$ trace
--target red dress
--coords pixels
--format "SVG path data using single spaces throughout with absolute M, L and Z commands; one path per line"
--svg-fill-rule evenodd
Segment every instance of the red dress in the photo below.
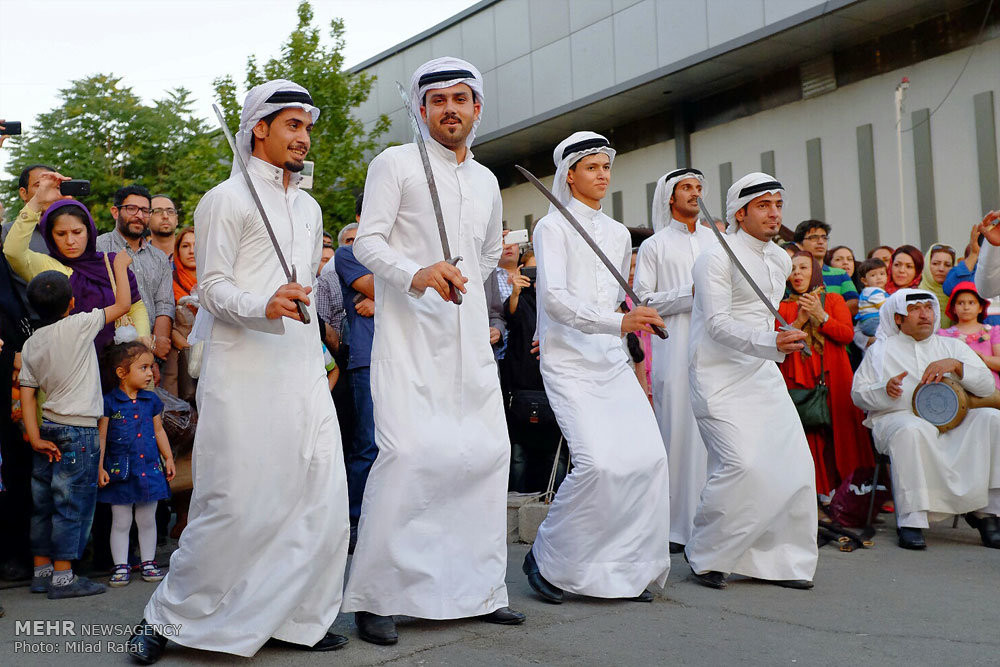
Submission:
M 833 429 L 825 427 L 806 429 L 806 434 L 815 464 L 817 493 L 828 495 L 859 466 L 874 466 L 870 433 L 862 423 L 864 415 L 854 404 L 850 396 L 853 375 L 846 348 L 853 338 L 854 333 L 851 314 L 840 294 L 826 293 L 824 307 L 830 318 L 818 330 L 826 337 L 821 355 L 814 347 L 812 356 L 803 358 L 799 351 L 787 356 L 779 366 L 788 388 L 813 388 L 821 366 L 825 369 Z M 792 322 L 798 315 L 798 303 L 786 299 L 779 305 L 779 311 L 787 321 Z

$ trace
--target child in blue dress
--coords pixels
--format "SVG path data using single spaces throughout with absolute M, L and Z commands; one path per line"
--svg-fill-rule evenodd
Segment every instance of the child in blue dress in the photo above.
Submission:
M 128 546 L 133 514 L 137 525 L 142 577 L 145 581 L 161 581 L 165 575 L 154 560 L 157 539 L 155 515 L 158 501 L 170 497 L 168 482 L 175 476 L 175 465 L 161 418 L 164 405 L 156 394 L 145 389 L 152 382 L 154 358 L 151 350 L 139 341 L 116 345 L 108 351 L 108 361 L 120 384 L 104 397 L 104 415 L 99 419 L 100 457 L 98 501 L 112 504 L 112 521 L 110 547 L 115 566 L 109 585 L 116 587 L 129 584 Z

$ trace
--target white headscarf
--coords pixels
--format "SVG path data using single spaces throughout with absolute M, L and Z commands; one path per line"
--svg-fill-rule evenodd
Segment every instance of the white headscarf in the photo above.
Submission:
M 590 131 L 581 131 L 574 133 L 557 145 L 553 153 L 554 164 L 557 168 L 553 183 L 553 193 L 564 205 L 569 203 L 572 195 L 567 179 L 569 168 L 585 156 L 600 153 L 607 154 L 612 164 L 616 153 L 604 136 Z M 549 213 L 556 211 L 555 206 L 550 204 Z
M 726 220 L 728 224 L 727 233 L 735 233 L 739 226 L 735 218 L 735 213 L 754 199 L 768 193 L 781 193 L 784 198 L 784 188 L 774 177 L 762 172 L 754 172 L 744 176 L 735 182 L 727 191 Z
M 657 182 L 652 201 L 651 219 L 654 234 L 668 225 L 671 219 L 670 206 L 669 202 L 674 192 L 674 188 L 679 182 L 688 178 L 697 178 L 703 186 L 703 196 L 705 179 L 701 171 L 691 168 L 680 168 L 667 173 L 660 177 Z
M 428 128 L 420 112 L 427 91 L 446 88 L 462 83 L 467 84 L 474 92 L 476 100 L 481 106 L 480 116 L 475 120 L 471 131 L 466 139 L 466 147 L 472 147 L 485 105 L 483 77 L 478 69 L 467 61 L 452 57 L 442 57 L 431 60 L 417 68 L 412 77 L 410 86 L 411 108 L 418 121 L 422 135 L 426 141 L 430 136 Z M 454 75 L 446 79 L 438 79 L 442 75 Z
M 242 155 L 244 162 L 248 162 L 251 154 L 251 139 L 253 129 L 260 120 L 277 111 L 287 108 L 302 108 L 311 115 L 314 125 L 319 118 L 320 110 L 312 104 L 307 89 L 293 82 L 282 79 L 275 79 L 256 86 L 248 91 L 242 110 L 239 129 L 235 137 L 237 149 Z M 234 158 L 232 173 L 234 175 L 240 170 Z M 289 93 L 284 96 L 279 93 Z M 274 101 L 268 101 L 275 97 Z
M 885 300 L 879 310 L 879 324 L 876 334 L 876 340 L 865 352 L 866 356 L 871 355 L 874 366 L 882 375 L 885 350 L 887 339 L 900 334 L 900 329 L 895 320 L 895 315 L 899 314 L 905 317 L 908 313 L 908 305 L 914 303 L 932 303 L 934 314 L 933 332 L 940 328 L 940 311 L 938 299 L 933 293 L 920 289 L 906 288 L 898 290 Z

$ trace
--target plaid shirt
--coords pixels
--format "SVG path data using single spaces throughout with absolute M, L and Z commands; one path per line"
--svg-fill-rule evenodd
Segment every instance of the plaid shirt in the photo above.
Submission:
M 345 314 L 343 302 L 343 297 L 338 276 L 335 270 L 329 270 L 316 278 L 316 305 L 318 316 L 340 334 Z
M 151 331 L 157 317 L 162 316 L 174 318 L 175 307 L 172 283 L 172 269 L 166 255 L 160 250 L 151 245 L 146 239 L 141 239 L 139 251 L 133 251 L 117 228 L 113 231 L 97 236 L 96 249 L 101 252 L 120 252 L 124 250 L 134 259 L 130 267 L 136 278 L 140 295 L 149 315 Z

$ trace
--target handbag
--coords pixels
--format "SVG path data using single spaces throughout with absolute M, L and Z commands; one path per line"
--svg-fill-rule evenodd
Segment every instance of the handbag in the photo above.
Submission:
M 104 260 L 108 273 L 113 293 L 117 296 L 117 287 L 113 271 L 107 253 L 104 253 Z M 116 329 L 128 326 L 135 328 L 135 324 L 130 315 L 126 313 L 117 319 L 114 324 Z
M 541 390 L 516 390 L 511 393 L 509 410 L 512 421 L 521 424 L 545 425 L 556 424 L 556 419 L 545 392 Z
M 828 401 L 829 389 L 821 375 L 817 380 L 816 386 L 808 389 L 788 389 L 789 393 L 798 413 L 804 428 L 813 428 L 825 426 L 832 426 L 832 418 L 830 413 Z
M 106 457 L 105 462 L 105 467 L 110 479 L 109 483 L 120 482 L 127 480 L 130 474 L 129 455 L 126 453 Z

